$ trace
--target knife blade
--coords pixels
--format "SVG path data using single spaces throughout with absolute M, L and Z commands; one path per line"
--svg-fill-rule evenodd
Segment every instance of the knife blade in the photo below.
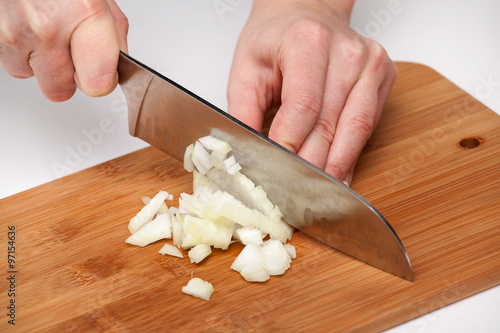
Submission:
M 120 86 L 127 100 L 130 134 L 143 140 L 178 160 L 183 162 L 185 147 L 202 137 L 212 135 L 230 143 L 233 149 L 233 153 L 243 169 L 243 173 L 255 183 L 263 188 L 271 201 L 281 209 L 284 221 L 324 243 L 370 265 L 413 282 L 413 272 L 409 258 L 401 241 L 391 226 L 377 209 L 359 194 L 335 178 L 206 101 L 175 82 L 122 52 L 120 56 L 118 68 Z

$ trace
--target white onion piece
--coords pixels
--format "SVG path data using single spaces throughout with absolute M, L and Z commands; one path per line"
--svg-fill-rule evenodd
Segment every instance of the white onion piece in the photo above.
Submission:
M 217 153 L 222 155 L 227 154 L 232 150 L 232 149 L 231 145 L 227 142 L 223 140 L 217 138 L 213 136 L 209 135 L 210 136 L 206 136 L 199 139 L 198 140 L 206 149 Z
M 194 196 L 195 195 L 190 195 L 186 193 L 181 193 L 179 201 L 179 208 L 197 216 L 202 217 L 204 216 L 204 205 L 203 201 L 199 198 Z
M 127 239 L 126 242 L 130 244 L 139 246 L 143 247 L 158 240 L 167 238 L 171 238 L 171 225 L 170 216 L 167 214 L 158 214 L 156 218 L 149 222 L 144 225 Z
M 193 192 L 195 192 L 197 188 L 201 186 L 208 187 L 212 188 L 214 190 L 218 190 L 212 186 L 205 175 L 203 175 L 196 170 L 194 170 L 193 173 Z
M 201 243 L 201 240 L 193 237 L 191 234 L 187 234 L 184 232 L 182 232 L 181 237 L 181 247 L 184 249 L 190 249 Z
M 232 166 L 226 171 L 229 175 L 233 175 L 241 170 L 242 168 L 239 163 L 236 163 L 236 164 Z
M 174 214 L 170 212 L 170 208 L 167 206 L 165 202 L 162 202 L 162 203 L 159 208 L 158 211 L 159 214 L 167 213 L 167 212 L 171 215 L 173 215 Z M 150 197 L 146 196 L 142 196 L 141 199 L 144 205 L 146 205 L 150 203 L 152 199 Z M 166 199 L 173 200 L 173 195 L 169 195 Z M 171 208 L 176 209 L 175 207 L 171 207 Z
M 182 229 L 183 219 L 182 215 L 178 214 L 176 214 L 171 218 L 172 230 L 172 234 L 173 244 L 178 247 L 182 247 Z
M 190 280 L 186 286 L 182 287 L 182 292 L 191 296 L 205 300 L 209 300 L 214 291 L 212 284 L 199 278 L 194 277 Z
M 179 208 L 175 207 L 172 206 L 168 208 L 167 213 L 171 216 L 175 215 L 177 213 L 178 209 Z
M 191 236 L 194 241 L 205 244 L 214 246 L 216 248 L 227 249 L 230 243 L 234 229 L 234 223 L 226 224 L 221 222 L 209 220 L 197 217 L 186 215 L 183 222 L 183 231 L 187 236 Z M 183 247 L 185 247 L 185 241 L 183 241 Z
M 185 170 L 189 172 L 193 172 L 195 166 L 193 162 L 192 157 L 194 149 L 194 144 L 191 144 L 186 148 L 183 161 Z
M 191 263 L 195 263 L 197 264 L 210 255 L 212 251 L 210 246 L 206 244 L 198 244 L 189 251 L 188 254 Z
M 287 243 L 286 245 L 285 243 L 285 247 L 291 259 L 295 259 L 296 257 L 296 248 L 291 244 Z
M 267 241 L 262 245 L 264 262 L 263 265 L 265 269 L 269 275 L 282 275 L 290 266 L 291 259 L 286 249 L 281 241 L 272 239 Z
M 245 245 L 250 244 L 263 244 L 263 236 L 260 230 L 253 228 L 244 227 L 237 229 L 235 233 L 240 242 Z
M 240 253 L 231 266 L 232 269 L 238 271 L 245 279 L 250 282 L 264 282 L 268 280 L 270 276 L 267 272 L 264 267 L 264 262 L 262 246 L 254 244 L 247 244 L 244 248 Z
M 183 255 L 181 251 L 176 247 L 172 245 L 167 243 L 159 250 L 159 253 L 163 255 L 168 255 L 183 258 Z
M 227 158 L 227 154 L 223 154 L 216 151 L 214 151 L 210 153 L 210 154 L 212 165 L 215 167 L 220 168 L 223 163 Z
M 226 171 L 232 167 L 237 164 L 236 160 L 234 156 L 230 156 L 230 157 L 223 161 L 222 166 L 221 166 L 223 171 Z
M 149 203 L 145 205 L 137 215 L 130 220 L 128 227 L 129 231 L 133 234 L 134 233 L 145 224 L 150 221 L 151 221 L 154 216 L 158 211 L 163 202 L 167 199 L 172 200 L 174 196 L 165 191 L 160 191 Z
M 194 150 L 192 156 L 192 160 L 196 168 L 201 174 L 205 174 L 208 170 L 212 169 L 213 166 L 210 155 L 205 149 L 200 142 L 196 142 L 194 146 Z

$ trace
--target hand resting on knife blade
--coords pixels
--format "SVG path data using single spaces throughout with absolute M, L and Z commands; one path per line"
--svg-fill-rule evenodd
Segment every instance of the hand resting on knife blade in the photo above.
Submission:
M 265 114 L 269 110 L 279 107 L 269 131 L 269 137 L 339 179 L 350 184 L 356 160 L 377 123 L 384 103 L 396 77 L 396 68 L 385 51 L 378 43 L 360 36 L 348 26 L 354 0 L 254 0 L 251 14 L 240 36 L 235 53 L 228 85 L 228 112 L 255 129 L 261 131 Z M 114 90 L 118 81 L 117 68 L 119 50 L 127 51 L 128 20 L 113 0 L 56 0 L 48 1 L 26 0 L 6 0 L 0 2 L 0 65 L 12 76 L 22 78 L 35 76 L 42 92 L 51 101 L 63 101 L 71 98 L 77 87 L 89 96 L 102 96 Z
M 77 87 L 89 96 L 100 96 L 108 94 L 114 90 L 118 82 L 117 68 L 119 49 L 127 50 L 126 38 L 128 27 L 127 19 L 113 0 L 53 0 L 49 1 L 29 0 L 1 0 L 0 5 L 0 65 L 11 75 L 18 78 L 27 78 L 35 76 L 42 92 L 51 101 L 63 101 L 72 97 Z
M 228 112 L 256 130 L 261 130 L 266 111 L 279 107 L 268 133 L 270 138 L 339 179 L 350 185 L 356 161 L 377 123 L 387 96 L 396 78 L 397 70 L 384 49 L 377 43 L 361 36 L 348 27 L 354 0 L 255 0 L 249 19 L 240 36 L 234 57 L 228 85 Z

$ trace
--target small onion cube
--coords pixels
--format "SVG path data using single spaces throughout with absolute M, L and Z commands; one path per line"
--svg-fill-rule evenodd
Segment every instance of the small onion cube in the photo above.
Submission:
M 229 153 L 232 149 L 231 145 L 227 142 L 210 135 L 198 139 L 198 140 L 203 146 L 205 148 L 208 150 L 215 152 L 222 155 Z
M 262 246 L 254 244 L 247 244 L 243 249 L 235 260 L 231 266 L 231 268 L 237 271 L 249 282 L 264 282 L 269 279 L 269 275 L 264 267 L 264 262 Z
M 224 161 L 222 164 L 222 168 L 225 172 L 226 171 L 230 168 L 237 164 L 236 160 L 234 156 L 231 156 L 225 160 Z
M 200 173 L 204 174 L 213 167 L 213 166 L 210 155 L 205 149 L 199 142 L 195 142 L 194 150 L 192 156 L 192 160 L 196 168 Z
M 182 292 L 191 296 L 205 300 L 209 300 L 214 291 L 213 285 L 210 283 L 199 278 L 194 277 L 190 280 L 186 286 L 182 287 Z
M 282 275 L 290 266 L 291 259 L 286 249 L 281 241 L 274 239 L 272 239 L 265 242 L 262 247 L 264 255 L 263 254 L 264 261 L 263 265 L 270 276 L 271 275 Z
M 188 254 L 191 263 L 195 263 L 197 264 L 203 260 L 210 255 L 212 251 L 210 246 L 206 244 L 198 244 L 189 251 Z
M 295 259 L 296 257 L 296 249 L 293 245 L 289 244 L 285 244 L 285 247 L 291 259 Z
M 263 244 L 263 239 L 261 231 L 259 229 L 244 227 L 243 227 L 236 230 L 236 234 L 241 243 L 245 245 L 250 244 Z
M 188 249 L 192 248 L 201 243 L 200 239 L 194 238 L 191 234 L 187 234 L 183 231 L 181 235 L 181 245 L 183 249 Z
M 195 167 L 192 157 L 194 150 L 194 144 L 191 144 L 186 148 L 183 161 L 185 170 L 189 172 L 193 172 Z
M 233 175 L 240 171 L 242 168 L 239 163 L 236 163 L 236 164 L 232 166 L 228 169 L 227 168 L 227 172 L 229 175 Z
M 179 214 L 175 214 L 177 215 L 172 216 L 171 220 L 172 226 L 172 236 L 173 242 L 175 246 L 180 247 L 182 246 L 182 235 L 183 229 L 182 231 L 183 220 L 183 216 Z
M 152 199 L 151 199 L 149 203 L 145 205 L 137 215 L 130 220 L 128 227 L 129 231 L 133 234 L 141 227 L 148 222 L 151 221 L 154 216 L 158 211 L 160 207 L 165 200 L 168 199 L 172 200 L 173 196 L 167 192 L 161 191 Z
M 176 247 L 172 245 L 167 243 L 159 250 L 159 253 L 163 255 L 168 255 L 183 258 L 183 255 L 181 251 Z
M 126 242 L 130 244 L 143 247 L 156 241 L 167 238 L 171 238 L 171 225 L 170 216 L 167 214 L 159 214 L 155 219 L 147 223 L 138 230 L 128 238 L 127 238 Z

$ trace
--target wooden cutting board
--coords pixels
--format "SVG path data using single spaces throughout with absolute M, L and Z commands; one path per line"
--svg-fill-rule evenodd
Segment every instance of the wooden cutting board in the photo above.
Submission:
M 180 163 L 152 148 L 147 148 L 2 200 L 0 205 L 2 249 L 7 250 L 8 226 L 15 226 L 15 265 L 9 269 L 5 254 L 0 263 L 2 316 L 0 332 L 13 327 L 8 324 L 9 302 L 15 300 L 16 329 L 21 332 L 153 332 L 157 331 L 190 332 L 291 332 L 380 331 L 412 319 L 481 291 L 500 284 L 500 117 L 431 69 L 416 64 L 400 63 L 398 79 L 388 101 L 380 124 L 359 160 L 352 187 L 374 204 L 389 221 L 402 240 L 414 267 L 415 281 L 409 282 L 369 266 L 324 245 L 297 231 L 290 242 L 297 247 L 298 257 L 283 277 L 273 277 L 266 283 L 249 283 L 229 267 L 242 247 L 234 243 L 228 251 L 216 251 L 200 265 L 190 264 L 189 260 L 159 255 L 162 240 L 143 249 L 126 244 L 128 220 L 142 208 L 141 195 L 155 195 L 161 189 L 174 194 L 176 202 L 181 192 L 191 192 L 191 175 L 185 172 Z M 216 290 L 209 302 L 193 298 L 180 292 L 192 275 L 211 281 Z M 6 290 L 14 287 L 16 297 L 9 297 Z

